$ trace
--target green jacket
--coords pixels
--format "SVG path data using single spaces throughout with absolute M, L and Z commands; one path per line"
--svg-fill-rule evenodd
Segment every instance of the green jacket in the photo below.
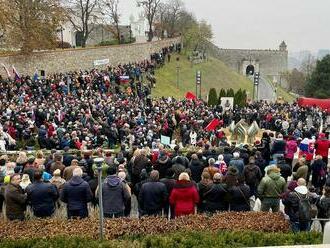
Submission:
M 258 196 L 261 198 L 280 198 L 280 195 L 285 192 L 286 184 L 285 179 L 279 175 L 281 174 L 279 173 L 272 172 L 267 176 L 263 177 L 258 187 Z

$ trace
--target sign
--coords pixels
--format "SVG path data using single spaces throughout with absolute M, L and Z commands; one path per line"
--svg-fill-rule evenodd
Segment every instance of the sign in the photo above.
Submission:
M 221 97 L 220 102 L 221 107 L 222 105 L 223 111 L 230 111 L 228 110 L 233 109 L 234 105 L 234 98 L 232 97 Z
M 170 137 L 161 135 L 161 144 L 166 145 L 170 145 Z
M 110 60 L 108 59 L 103 59 L 99 60 L 95 60 L 93 63 L 94 66 L 97 66 L 109 64 Z

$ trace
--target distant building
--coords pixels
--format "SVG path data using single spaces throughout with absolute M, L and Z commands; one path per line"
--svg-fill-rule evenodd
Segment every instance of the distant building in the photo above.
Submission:
M 94 29 L 90 34 L 85 45 L 89 46 L 93 46 L 105 41 L 117 40 L 117 37 L 114 36 L 113 32 L 110 31 L 114 29 L 114 26 L 107 24 L 94 24 Z M 72 23 L 70 21 L 66 21 L 62 26 L 57 29 L 57 37 L 59 41 L 67 42 L 73 47 L 77 47 L 81 46 L 82 42 L 82 32 L 76 30 Z M 131 27 L 126 25 L 120 25 L 120 29 L 121 39 L 127 41 L 135 36 L 131 32 Z

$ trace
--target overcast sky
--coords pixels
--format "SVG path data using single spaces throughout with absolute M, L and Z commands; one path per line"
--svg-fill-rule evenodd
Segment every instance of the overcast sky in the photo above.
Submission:
M 205 19 L 212 25 L 214 34 L 214 43 L 223 48 L 250 48 L 273 49 L 277 48 L 281 41 L 285 40 L 288 46 L 289 51 L 293 52 L 303 50 L 317 51 L 319 49 L 330 49 L 330 0 L 183 0 L 187 9 L 193 12 L 198 19 Z M 136 0 L 120 0 L 120 6 L 122 10 L 123 21 L 128 23 L 128 17 L 132 14 L 136 15 L 139 11 L 136 6 Z

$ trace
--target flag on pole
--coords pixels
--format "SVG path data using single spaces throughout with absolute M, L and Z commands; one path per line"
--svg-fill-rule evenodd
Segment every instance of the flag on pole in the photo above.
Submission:
M 196 96 L 191 92 L 187 92 L 185 96 L 186 99 L 191 100 L 195 100 L 196 98 Z
M 9 71 L 5 65 L 3 64 L 1 64 L 4 69 L 5 70 L 8 77 L 9 77 L 10 79 L 11 75 Z
M 15 67 L 13 66 L 15 65 L 12 65 L 12 69 L 14 76 L 14 81 L 20 81 L 20 76 Z
M 205 127 L 206 132 L 207 131 L 213 131 L 220 123 L 219 119 L 215 118 Z
M 39 77 L 38 74 L 38 70 L 37 68 L 34 74 L 33 79 L 34 82 L 38 81 Z

